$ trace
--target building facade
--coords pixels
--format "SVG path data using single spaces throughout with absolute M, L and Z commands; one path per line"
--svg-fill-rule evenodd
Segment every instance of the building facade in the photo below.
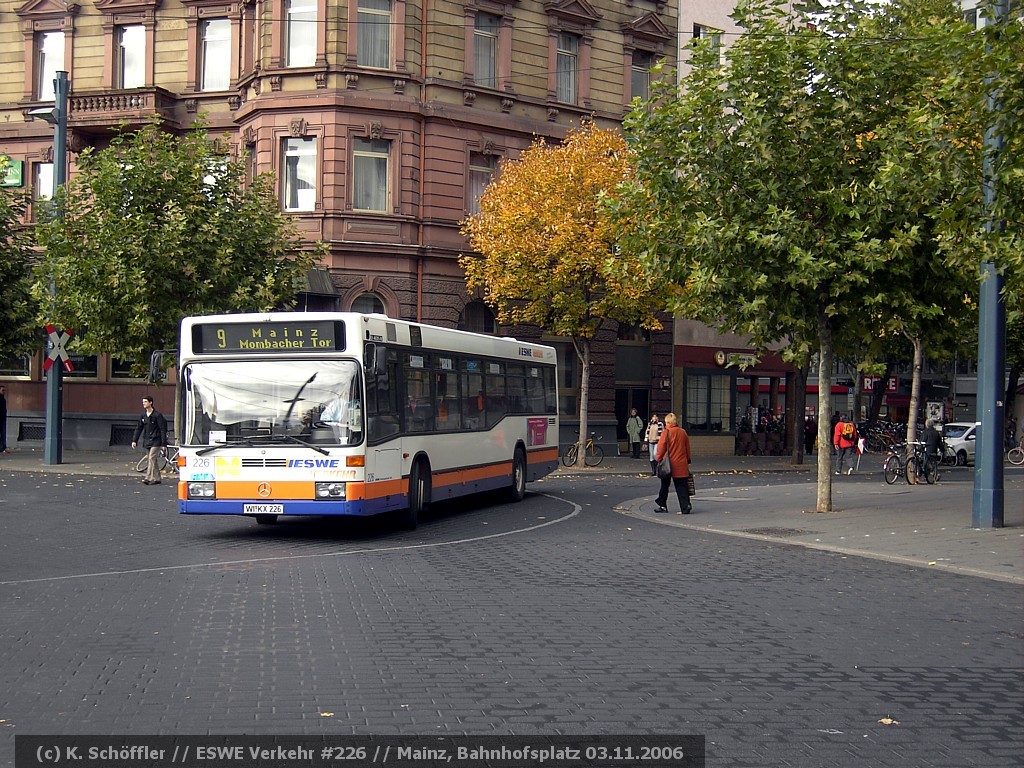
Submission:
M 385 311 L 390 316 L 479 331 L 541 335 L 534 329 L 498 329 L 489 308 L 467 291 L 458 259 L 467 249 L 459 227 L 502 160 L 515 158 L 537 137 L 558 141 L 585 118 L 606 126 L 619 124 L 634 96 L 646 96 L 652 65 L 663 58 L 673 67 L 678 53 L 678 9 L 662 0 L 469 0 L 82 0 L 27 0 L 0 13 L 0 149 L 18 168 L 10 178 L 39 200 L 52 194 L 54 173 L 52 127 L 28 111 L 52 103 L 55 72 L 69 72 L 69 175 L 74 176 L 76 155 L 88 146 L 104 148 L 113 133 L 159 117 L 170 131 L 185 131 L 201 115 L 211 134 L 249 162 L 252 174 L 273 172 L 281 204 L 307 239 L 328 244 L 323 270 L 311 275 L 299 307 Z M 611 440 L 631 406 L 662 411 L 670 405 L 672 370 L 671 319 L 655 336 L 609 324 L 596 341 L 591 410 L 593 425 Z M 125 419 L 149 385 L 126 377 L 126 361 L 103 355 L 79 358 L 65 385 L 65 437 L 71 448 L 123 444 Z M 41 355 L 2 364 L 13 416 L 21 421 L 11 436 L 30 441 L 41 438 L 44 391 Z M 563 364 L 561 401 L 570 431 L 577 404 L 578 368 L 567 340 L 542 337 L 559 347 Z M 157 400 L 168 411 L 173 398 L 164 386 Z

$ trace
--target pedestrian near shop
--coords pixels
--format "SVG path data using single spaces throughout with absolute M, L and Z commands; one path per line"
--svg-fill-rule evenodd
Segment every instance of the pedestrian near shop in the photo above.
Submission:
M 131 447 L 136 448 L 140 441 L 143 447 L 148 453 L 148 461 L 144 485 L 161 484 L 158 460 L 167 444 L 167 422 L 164 416 L 154 408 L 154 402 L 152 397 L 147 395 L 142 398 L 143 412 L 140 417 L 132 440 Z
M 655 459 L 658 443 L 664 427 L 664 423 L 658 418 L 657 414 L 652 414 L 645 433 L 645 439 L 647 443 L 652 471 L 652 475 L 656 475 L 656 471 L 657 463 Z
M 8 453 L 7 436 L 7 411 L 6 388 L 4 385 L 0 385 L 0 453 Z
M 690 444 L 687 432 L 678 425 L 675 414 L 670 413 L 665 416 L 665 428 L 660 437 L 655 459 L 659 463 L 667 454 L 671 467 L 671 476 L 660 478 L 661 486 L 656 502 L 656 513 L 667 513 L 667 500 L 670 481 L 674 486 L 680 506 L 680 514 L 690 514 L 691 506 L 688 486 L 689 466 L 691 461 Z
M 640 458 L 640 451 L 644 425 L 642 420 L 639 416 L 636 408 L 633 408 L 629 417 L 626 422 L 626 430 L 629 440 L 631 448 L 631 456 L 635 459 Z

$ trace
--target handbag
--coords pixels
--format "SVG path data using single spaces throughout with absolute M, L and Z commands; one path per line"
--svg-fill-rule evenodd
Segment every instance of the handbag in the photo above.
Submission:
M 665 455 L 657 464 L 656 473 L 659 478 L 663 479 L 672 477 L 672 469 L 667 450 Z
M 657 462 L 656 471 L 657 476 L 661 479 L 670 478 L 672 477 L 672 470 L 669 455 L 671 451 L 671 435 L 670 433 L 666 439 L 666 447 L 665 454 L 662 459 Z
M 687 488 L 689 496 L 695 496 L 695 484 L 694 477 L 692 474 L 687 477 Z

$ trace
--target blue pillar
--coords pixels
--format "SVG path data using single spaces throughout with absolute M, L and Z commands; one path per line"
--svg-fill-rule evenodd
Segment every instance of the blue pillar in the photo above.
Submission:
M 972 526 L 976 528 L 1003 528 L 1004 494 L 1003 448 L 1005 424 L 1005 348 L 1006 316 L 1005 305 L 1001 294 L 1004 282 L 995 264 L 987 260 L 982 262 L 980 269 L 977 418 L 981 423 L 977 433 L 972 518 Z M 998 237 L 1003 225 L 993 219 L 996 200 L 995 165 L 1003 145 L 999 122 L 999 104 L 993 85 L 990 79 L 986 84 L 989 92 L 988 101 L 990 123 L 984 138 L 983 192 L 986 215 L 985 228 L 989 238 Z M 1007 0 L 995 0 L 987 12 L 992 16 L 985 22 L 998 25 L 1007 23 Z

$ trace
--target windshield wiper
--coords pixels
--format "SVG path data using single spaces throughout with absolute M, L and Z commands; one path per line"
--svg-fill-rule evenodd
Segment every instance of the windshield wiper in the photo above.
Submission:
M 271 437 L 282 439 L 296 443 L 312 449 L 326 456 L 330 456 L 330 452 L 314 444 L 310 443 L 295 436 L 282 433 L 278 434 L 275 434 Z
M 257 447 L 249 438 L 243 438 L 243 439 L 217 443 L 199 450 L 195 455 L 203 455 L 227 446 L 243 445 L 249 447 Z
M 329 451 L 317 445 L 313 444 L 294 436 L 282 433 L 267 435 L 261 435 L 256 438 L 256 442 L 251 438 L 244 438 L 222 442 L 200 449 L 196 455 L 204 455 L 228 446 L 237 446 L 254 447 L 271 444 L 282 441 L 295 443 L 312 449 L 326 456 L 330 455 Z

